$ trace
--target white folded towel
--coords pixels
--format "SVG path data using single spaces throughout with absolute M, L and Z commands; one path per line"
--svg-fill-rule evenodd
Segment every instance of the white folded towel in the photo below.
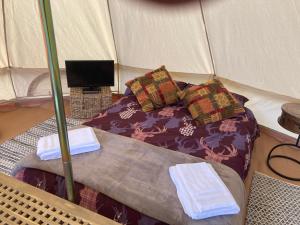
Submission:
M 185 213 L 193 219 L 202 219 L 215 216 L 222 215 L 235 214 L 239 213 L 240 209 L 229 190 L 213 168 L 209 163 L 204 162 L 202 163 L 182 164 L 178 164 L 169 168 L 169 172 L 173 182 L 176 187 L 178 197 L 183 207 Z
M 85 128 L 81 128 L 68 131 L 68 135 L 70 150 L 70 155 L 74 155 L 82 153 L 94 151 L 100 149 L 100 145 L 94 131 L 90 126 Z M 54 134 L 52 135 L 40 138 L 37 145 L 37 154 L 41 160 L 47 160 L 61 158 L 61 154 L 59 141 L 58 134 Z

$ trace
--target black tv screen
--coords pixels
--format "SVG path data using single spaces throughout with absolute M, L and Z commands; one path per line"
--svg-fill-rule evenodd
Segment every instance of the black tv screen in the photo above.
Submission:
M 114 86 L 114 60 L 66 60 L 65 62 L 67 79 L 68 87 L 93 87 L 110 86 Z

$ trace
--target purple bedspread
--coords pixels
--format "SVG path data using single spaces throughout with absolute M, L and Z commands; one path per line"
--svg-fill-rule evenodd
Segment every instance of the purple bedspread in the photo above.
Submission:
M 197 126 L 191 118 L 189 113 L 180 103 L 175 106 L 166 107 L 155 111 L 146 113 L 142 111 L 134 96 L 131 95 L 124 97 L 90 121 L 84 124 L 95 127 L 114 133 L 134 138 L 159 146 L 193 155 L 199 157 L 223 163 L 238 172 L 242 179 L 246 178 L 251 154 L 255 140 L 259 133 L 258 127 L 255 119 L 251 111 L 247 108 L 245 113 L 233 118 L 203 126 Z M 166 225 L 166 224 L 142 214 L 82 184 L 75 182 L 76 198 L 76 203 L 82 206 L 121 223 L 128 225 Z M 61 197 L 65 197 L 64 178 L 48 172 L 30 168 L 24 168 L 16 173 L 16 178 L 45 190 Z M 243 103 L 247 100 L 243 97 L 238 95 L 236 97 Z
M 120 100 L 85 124 L 85 125 L 98 128 L 113 133 L 137 139 L 154 145 L 181 152 L 202 158 L 222 163 L 232 168 L 239 174 L 242 179 L 246 179 L 251 155 L 255 139 L 259 136 L 259 131 L 257 123 L 252 113 L 249 109 L 245 108 L 246 112 L 235 117 L 221 121 L 198 127 L 191 117 L 187 109 L 180 103 L 150 112 L 145 113 L 141 109 L 134 95 L 130 95 L 122 98 Z

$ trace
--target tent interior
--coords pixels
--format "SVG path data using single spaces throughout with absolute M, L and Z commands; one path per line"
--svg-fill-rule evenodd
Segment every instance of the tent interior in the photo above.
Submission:
M 188 0 L 161 0 L 64 0 L 56 1 L 52 0 L 51 5 L 63 93 L 67 97 L 70 93 L 67 83 L 65 68 L 65 60 L 115 60 L 115 85 L 111 88 L 113 93 L 124 94 L 127 81 L 144 74 L 164 64 L 174 80 L 195 84 L 200 84 L 214 77 L 220 79 L 226 88 L 250 99 L 245 104 L 253 113 L 261 129 L 261 135 L 255 143 L 249 174 L 245 182 L 248 195 L 254 170 L 262 170 L 271 176 L 279 178 L 268 169 L 265 162 L 268 152 L 274 145 L 286 140 L 295 142 L 298 135 L 285 129 L 278 124 L 277 120 L 281 113 L 281 105 L 290 102 L 300 103 L 300 41 L 300 1 L 288 0 Z M 38 2 L 37 0 L 1 0 L 0 6 L 0 108 L 8 102 L 34 101 L 51 98 L 51 86 Z M 49 103 L 29 108 L 20 108 L 0 113 L 0 139 L 1 143 L 23 132 L 53 115 L 53 106 Z M 66 104 L 66 111 L 68 115 L 70 108 Z M 300 170 L 296 168 L 292 174 Z M 292 182 L 299 186 L 300 182 Z

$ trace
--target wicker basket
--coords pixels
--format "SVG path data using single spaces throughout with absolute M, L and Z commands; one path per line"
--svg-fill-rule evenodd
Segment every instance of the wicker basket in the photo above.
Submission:
M 104 109 L 105 109 L 111 105 L 112 101 L 112 95 L 110 87 L 101 87 L 98 93 L 83 93 L 83 89 L 81 88 L 71 88 L 70 93 L 71 100 L 70 102 L 71 112 L 71 116 L 74 118 L 80 118 L 84 119 L 93 117 L 94 116 Z

